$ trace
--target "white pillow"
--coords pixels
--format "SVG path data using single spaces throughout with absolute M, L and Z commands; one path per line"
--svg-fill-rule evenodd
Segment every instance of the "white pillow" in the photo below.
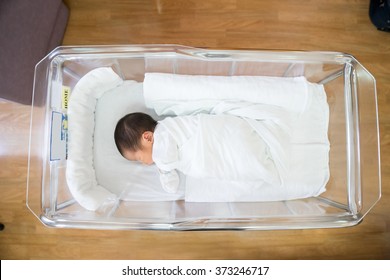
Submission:
M 69 134 L 67 167 L 66 172 L 67 183 L 73 197 L 80 205 L 89 210 L 95 210 L 101 206 L 106 200 L 114 200 L 118 197 L 97 183 L 93 163 L 93 143 L 95 119 L 95 109 L 97 101 L 105 92 L 122 84 L 122 79 L 110 68 L 106 67 L 104 68 L 98 68 L 93 70 L 80 79 L 73 90 L 72 94 L 69 101 L 68 112 L 68 130 Z

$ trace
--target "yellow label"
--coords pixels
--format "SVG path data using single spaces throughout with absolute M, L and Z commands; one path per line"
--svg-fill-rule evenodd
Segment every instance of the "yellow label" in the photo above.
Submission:
M 70 87 L 64 86 L 62 88 L 62 109 L 68 109 L 68 103 L 70 95 Z

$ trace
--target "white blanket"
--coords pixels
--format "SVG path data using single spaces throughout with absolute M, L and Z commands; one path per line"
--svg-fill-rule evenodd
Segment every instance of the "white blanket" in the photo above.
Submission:
M 178 115 L 193 114 L 201 112 L 207 112 L 222 101 L 246 101 L 251 103 L 277 106 L 292 112 L 299 113 L 303 112 L 306 107 L 308 95 L 307 83 L 305 77 L 291 77 L 287 78 L 271 77 L 247 76 L 212 76 L 190 75 L 178 75 L 162 73 L 145 73 L 144 86 L 145 103 L 148 108 L 153 108 L 158 115 Z
M 241 182 L 217 179 L 201 179 L 187 176 L 186 183 L 186 201 L 263 201 L 292 199 L 316 196 L 325 191 L 325 187 L 329 177 L 328 155 L 329 151 L 329 142 L 327 137 L 328 121 L 328 106 L 326 100 L 326 94 L 322 86 L 309 83 L 304 77 L 294 78 L 260 77 L 222 77 L 178 75 L 154 73 L 148 73 L 145 78 L 144 85 L 144 95 L 146 105 L 154 109 L 159 115 L 185 115 L 202 113 L 215 114 L 228 114 L 243 117 L 267 144 L 274 160 L 282 183 L 277 185 L 264 181 Z M 229 160 L 228 153 L 225 160 Z M 253 168 L 247 164 L 248 169 Z
M 272 158 L 267 144 L 263 139 L 245 119 L 227 114 L 199 114 L 194 116 L 168 117 L 158 123 L 155 133 L 153 151 L 158 150 L 160 157 L 154 155 L 153 158 L 159 168 L 165 170 L 177 169 L 186 175 L 198 178 L 215 178 L 232 181 L 264 181 L 273 185 L 280 185 L 279 173 Z

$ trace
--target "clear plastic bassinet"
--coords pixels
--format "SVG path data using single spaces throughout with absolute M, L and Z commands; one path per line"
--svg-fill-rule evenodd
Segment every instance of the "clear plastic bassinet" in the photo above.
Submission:
M 346 227 L 358 224 L 380 198 L 381 189 L 378 116 L 375 78 L 350 54 L 331 52 L 260 51 L 238 50 L 207 50 L 175 45 L 122 45 L 118 46 L 89 46 L 56 48 L 36 65 L 32 110 L 27 193 L 27 206 L 45 225 L 53 227 L 100 229 L 145 229 L 178 230 L 243 229 L 261 230 Z M 303 75 L 308 81 L 325 85 L 330 110 L 328 135 L 331 147 L 329 157 L 330 178 L 326 186 L 326 191 L 318 197 L 287 201 L 263 202 L 187 203 L 183 200 L 171 201 L 121 201 L 103 211 L 94 212 L 83 209 L 73 198 L 68 189 L 65 174 L 68 160 L 60 153 L 56 158 L 52 155 L 59 152 L 53 143 L 53 133 L 62 133 L 53 129 L 53 124 L 57 121 L 54 112 L 60 111 L 66 116 L 66 106 L 60 109 L 55 106 L 59 98 L 66 99 L 66 89 L 72 90 L 81 77 L 91 70 L 103 66 L 110 66 L 124 79 L 142 82 L 145 73 L 154 71 L 179 74 L 232 76 L 239 75 L 288 77 Z

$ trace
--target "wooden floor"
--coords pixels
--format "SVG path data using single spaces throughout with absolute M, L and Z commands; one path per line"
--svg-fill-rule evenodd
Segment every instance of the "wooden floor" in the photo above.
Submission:
M 233 48 L 262 49 L 321 50 L 346 52 L 354 55 L 377 79 L 381 136 L 382 176 L 382 199 L 360 224 L 352 228 L 334 229 L 268 231 L 241 232 L 233 231 L 189 232 L 128 231 L 100 231 L 45 228 L 27 209 L 25 201 L 29 123 L 29 107 L 3 101 L 0 105 L 0 220 L 6 228 L 0 232 L 0 258 L 5 259 L 390 259 L 390 41 L 390 33 L 378 32 L 368 19 L 368 0 L 291 0 L 281 1 L 225 0 L 66 0 L 71 12 L 63 44 L 68 45 L 101 44 L 139 44 L 174 43 L 199 47 L 228 49 Z

